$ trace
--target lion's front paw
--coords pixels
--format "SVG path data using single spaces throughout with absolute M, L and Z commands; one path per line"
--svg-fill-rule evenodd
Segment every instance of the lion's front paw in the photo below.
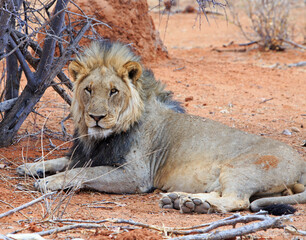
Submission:
M 195 198 L 187 196 L 187 197 L 180 198 L 179 208 L 181 213 L 191 213 L 193 212 L 201 214 L 210 213 L 212 210 L 211 206 L 208 202 L 204 200 L 199 198 Z
M 34 177 L 38 177 L 40 178 L 44 177 L 44 174 L 46 174 L 44 165 L 40 163 L 28 163 L 17 167 L 16 172 L 17 170 L 17 174 L 22 176 L 26 175 Z
M 42 192 L 54 191 L 69 188 L 69 187 L 66 183 L 65 185 L 65 181 L 62 176 L 53 175 L 51 176 L 37 180 L 34 184 L 34 187 L 38 190 Z

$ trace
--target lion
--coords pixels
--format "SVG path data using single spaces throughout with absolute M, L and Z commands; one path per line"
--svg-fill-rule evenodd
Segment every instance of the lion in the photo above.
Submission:
M 306 203 L 306 163 L 298 153 L 289 146 L 278 141 L 247 133 L 206 118 L 186 114 L 180 103 L 174 100 L 171 92 L 165 90 L 165 86 L 159 81 L 155 80 L 153 73 L 142 65 L 139 57 L 133 54 L 129 47 L 118 42 L 101 41 L 93 43 L 69 65 L 69 71 L 74 81 L 74 94 L 71 109 L 75 127 L 74 141 L 70 152 L 66 157 L 34 163 L 27 163 L 17 168 L 17 174 L 41 177 L 33 184 L 39 191 L 58 190 L 68 188 L 81 188 L 117 194 L 146 193 L 159 188 L 163 193 L 160 203 L 160 207 L 177 209 L 184 213 L 200 213 L 227 212 L 248 209 L 258 211 L 274 204 Z M 291 213 L 295 210 L 285 206 L 284 213 Z M 293 191 L 293 195 L 282 196 L 283 191 Z

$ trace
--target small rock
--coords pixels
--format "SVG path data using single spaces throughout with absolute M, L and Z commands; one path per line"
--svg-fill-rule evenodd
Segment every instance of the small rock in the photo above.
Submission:
M 7 166 L 5 164 L 0 164 L 0 169 L 3 169 Z
M 291 130 L 293 132 L 300 132 L 300 130 L 296 127 L 292 127 Z
M 286 129 L 281 133 L 284 135 L 290 136 L 293 134 L 287 129 Z
M 190 96 L 185 98 L 185 102 L 188 102 L 193 100 L 193 96 Z
M 219 112 L 225 114 L 226 114 L 230 112 L 226 109 L 224 109 Z
M 193 6 L 189 5 L 187 5 L 185 9 L 184 8 L 183 13 L 192 13 L 196 12 L 196 10 Z

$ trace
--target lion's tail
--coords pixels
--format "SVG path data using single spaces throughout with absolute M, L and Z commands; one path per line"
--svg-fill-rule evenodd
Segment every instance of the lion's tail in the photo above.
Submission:
M 273 197 L 264 198 L 258 199 L 252 202 L 250 206 L 250 207 L 253 212 L 257 212 L 261 210 L 264 210 L 271 214 L 275 215 L 279 215 L 292 214 L 297 210 L 290 205 L 299 204 L 301 204 L 306 203 L 306 189 L 302 192 L 297 194 L 287 196 Z

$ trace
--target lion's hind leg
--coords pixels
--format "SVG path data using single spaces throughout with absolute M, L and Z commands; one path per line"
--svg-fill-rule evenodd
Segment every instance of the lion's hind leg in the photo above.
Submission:
M 61 158 L 59 158 L 51 160 L 46 161 L 42 161 L 34 163 L 27 163 L 20 166 L 18 166 L 16 170 L 19 175 L 29 175 L 29 176 L 42 178 L 46 175 L 55 174 L 55 173 L 64 171 L 68 165 L 69 159 L 65 157 Z

